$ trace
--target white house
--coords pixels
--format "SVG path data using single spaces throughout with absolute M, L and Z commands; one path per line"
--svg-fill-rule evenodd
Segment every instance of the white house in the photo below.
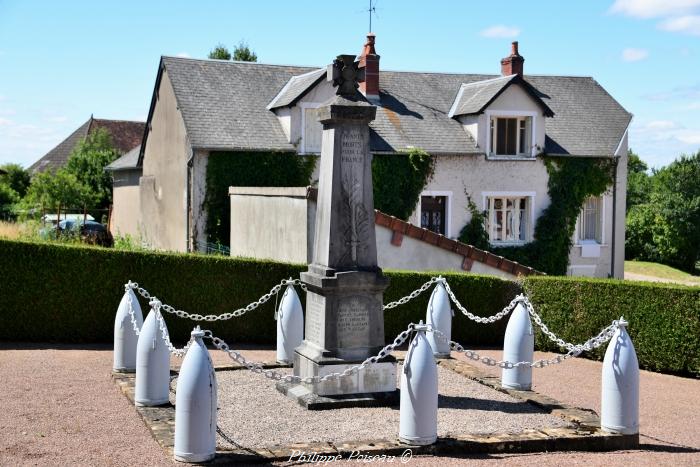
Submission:
M 491 245 L 520 245 L 532 240 L 537 219 L 550 202 L 547 189 L 548 175 L 542 156 L 610 158 L 616 162 L 614 182 L 603 196 L 587 200 L 582 208 L 569 258 L 569 274 L 603 277 L 623 277 L 627 136 L 631 115 L 591 77 L 555 76 L 523 74 L 524 61 L 515 42 L 510 55 L 500 61 L 501 75 L 380 71 L 374 35 L 370 33 L 359 59 L 367 74 L 360 90 L 377 108 L 377 119 L 370 124 L 370 147 L 376 158 L 417 146 L 435 157 L 435 174 L 426 186 L 409 222 L 454 239 L 470 218 L 467 197 L 488 214 L 488 231 Z M 208 154 L 213 151 L 294 151 L 302 155 L 320 154 L 321 127 L 316 118 L 316 109 L 333 95 L 333 87 L 325 78 L 325 69 L 240 62 L 162 57 L 147 122 L 148 128 L 137 164 L 142 170 L 140 182 L 141 232 L 156 249 L 191 250 L 205 238 L 204 228 L 207 213 L 201 208 L 207 188 L 205 178 Z

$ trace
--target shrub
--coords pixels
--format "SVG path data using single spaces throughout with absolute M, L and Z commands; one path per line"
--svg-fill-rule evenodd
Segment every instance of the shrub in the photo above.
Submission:
M 568 342 L 581 343 L 596 334 L 613 320 L 622 316 L 630 323 L 628 329 L 636 350 L 641 367 L 655 371 L 700 375 L 700 289 L 666 284 L 654 284 L 606 279 L 540 277 L 524 278 L 524 289 L 538 312 L 551 330 Z M 556 351 L 561 351 L 539 331 L 536 340 L 538 348 Z M 605 350 L 604 346 L 591 357 L 601 359 Z
M 114 317 L 123 292 L 123 284 L 131 278 L 166 303 L 191 313 L 220 314 L 234 310 L 256 300 L 284 278 L 297 277 L 307 266 L 226 257 L 138 251 L 117 251 L 86 246 L 14 241 L 0 241 L 0 264 L 12 266 L 12 274 L 5 274 L 0 284 L 0 339 L 22 341 L 112 342 Z M 449 274 L 449 282 L 473 313 L 492 314 L 500 310 L 516 292 L 515 284 L 498 278 L 456 274 Z M 275 343 L 276 326 L 273 318 L 275 303 L 274 298 L 258 309 L 226 322 L 203 323 L 208 329 L 234 343 L 246 342 Z M 392 339 L 412 321 L 423 320 L 430 290 L 416 300 L 386 313 L 386 336 Z M 391 283 L 385 295 L 385 302 L 392 301 L 410 293 L 430 278 L 431 274 L 388 272 Z M 503 329 L 494 328 L 485 332 L 458 316 L 455 327 L 455 337 L 465 342 L 476 344 L 498 344 Z M 185 342 L 195 323 L 166 314 L 166 321 L 174 341 Z M 147 304 L 141 300 L 144 315 L 148 310 Z

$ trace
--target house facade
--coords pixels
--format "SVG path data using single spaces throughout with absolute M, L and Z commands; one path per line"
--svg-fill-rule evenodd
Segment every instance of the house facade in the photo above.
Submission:
M 535 222 L 550 202 L 547 189 L 548 173 L 542 156 L 611 158 L 617 164 L 613 183 L 606 193 L 583 204 L 569 258 L 569 274 L 603 277 L 623 277 L 627 136 L 631 115 L 591 77 L 524 75 L 524 62 L 515 42 L 509 56 L 501 60 L 501 75 L 381 71 L 373 33 L 369 35 L 359 59 L 367 74 L 359 90 L 377 107 L 377 118 L 370 125 L 370 146 L 375 158 L 419 147 L 435 157 L 434 175 L 426 185 L 408 222 L 454 239 L 471 217 L 467 200 L 486 213 L 489 238 L 491 245 L 521 245 L 533 240 Z M 325 69 L 165 57 L 161 58 L 143 144 L 135 167 L 143 171 L 139 182 L 140 230 L 143 240 L 157 248 L 181 251 L 197 249 L 206 239 L 204 206 L 207 159 L 212 151 L 291 151 L 303 157 L 317 157 L 320 152 L 321 127 L 317 119 L 317 108 L 334 94 L 332 84 L 326 80 Z

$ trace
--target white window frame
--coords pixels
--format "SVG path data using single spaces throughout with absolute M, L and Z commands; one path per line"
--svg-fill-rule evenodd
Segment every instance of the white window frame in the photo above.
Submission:
M 599 196 L 600 200 L 600 208 L 599 217 L 601 237 L 599 245 L 604 246 L 606 245 L 605 240 L 605 230 L 606 222 L 605 224 L 606 202 L 606 195 L 604 194 Z M 583 206 L 582 207 L 577 218 L 575 233 L 575 240 L 574 245 L 580 248 L 583 244 L 583 242 L 598 241 L 596 240 L 582 240 L 581 237 L 582 222 Z
M 530 160 L 536 157 L 536 118 L 538 113 L 534 111 L 528 111 L 488 110 L 485 112 L 486 120 L 486 148 L 487 158 L 494 159 L 522 159 Z M 531 117 L 531 132 L 530 139 L 531 143 L 529 151 L 522 155 L 498 155 L 491 151 L 491 123 L 493 118 L 526 118 Z M 519 138 L 519 127 L 516 132 L 517 138 Z M 519 140 L 515 143 L 519 148 Z
M 307 153 L 305 146 L 305 131 L 306 129 L 305 125 L 306 121 L 305 113 L 306 109 L 315 109 L 321 107 L 324 103 L 310 102 L 301 102 L 299 106 L 301 113 L 301 124 L 300 133 L 301 137 L 300 148 L 300 154 L 319 154 L 321 153 Z
M 417 213 L 418 211 L 418 226 L 421 226 L 422 213 L 421 204 L 421 198 L 424 196 L 441 196 L 446 197 L 445 220 L 445 236 L 452 239 L 450 230 L 451 224 L 451 214 L 452 210 L 451 205 L 453 193 L 452 191 L 422 191 L 419 198 Z
M 514 192 L 502 191 L 496 192 L 482 192 L 482 212 L 486 211 L 490 221 L 490 215 L 488 203 L 488 198 L 496 198 L 500 197 L 505 198 L 529 198 L 529 223 L 524 240 L 512 241 L 491 241 L 490 232 L 487 232 L 489 237 L 489 243 L 495 246 L 522 245 L 532 241 L 535 222 L 534 208 L 536 197 L 536 192 L 512 191 Z

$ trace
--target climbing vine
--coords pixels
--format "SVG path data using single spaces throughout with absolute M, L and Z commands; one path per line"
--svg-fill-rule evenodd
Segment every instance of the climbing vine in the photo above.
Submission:
M 577 218 L 585 200 L 589 197 L 602 195 L 612 183 L 615 164 L 613 160 L 608 158 L 557 158 L 544 156 L 544 160 L 549 177 L 548 182 L 548 193 L 551 201 L 536 222 L 533 241 L 522 246 L 492 247 L 492 252 L 536 269 L 551 275 L 565 275 Z M 484 228 L 484 215 L 480 213 L 467 224 L 463 230 L 473 231 L 478 227 Z
M 415 209 L 418 202 L 420 194 L 427 183 L 432 177 L 434 169 L 434 159 L 426 152 L 417 148 L 413 148 L 405 152 L 397 154 L 374 155 L 372 167 L 374 204 L 376 209 L 404 220 L 408 219 Z
M 230 201 L 228 193 L 229 186 L 259 186 L 263 187 L 298 186 L 308 186 L 316 163 L 316 157 L 303 157 L 291 152 L 213 152 L 209 155 L 206 173 L 206 193 L 202 208 L 207 212 L 207 223 L 206 230 L 209 242 L 222 244 L 228 246 L 230 242 Z

